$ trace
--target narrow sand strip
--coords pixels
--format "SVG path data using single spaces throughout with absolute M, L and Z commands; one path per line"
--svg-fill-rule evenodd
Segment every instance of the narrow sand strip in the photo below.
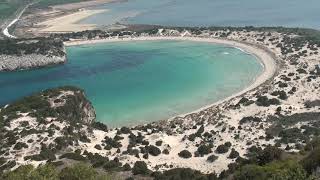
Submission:
M 79 21 L 93 15 L 100 13 L 106 12 L 108 10 L 88 10 L 82 9 L 84 10 L 80 10 L 77 12 L 49 20 L 39 23 L 36 25 L 43 26 L 47 26 L 39 31 L 42 32 L 75 32 L 87 30 L 91 30 L 96 28 L 96 24 L 77 24 Z
M 255 56 L 259 60 L 260 60 L 262 64 L 264 69 L 262 73 L 246 88 L 237 93 L 234 94 L 224 99 L 209 105 L 203 107 L 199 109 L 189 113 L 180 115 L 178 116 L 185 116 L 185 115 L 201 111 L 210 107 L 221 103 L 242 95 L 247 92 L 252 90 L 258 87 L 268 80 L 272 78 L 278 70 L 275 55 L 270 51 L 265 48 L 259 47 L 258 45 L 241 42 L 231 40 L 214 38 L 210 38 L 188 37 L 168 37 L 162 36 L 164 37 L 146 37 L 124 38 L 101 39 L 99 40 L 84 40 L 68 42 L 64 42 L 66 46 L 72 46 L 89 44 L 104 43 L 112 42 L 127 41 L 135 41 L 158 40 L 185 40 L 190 41 L 207 42 L 224 45 L 241 49 L 242 50 Z

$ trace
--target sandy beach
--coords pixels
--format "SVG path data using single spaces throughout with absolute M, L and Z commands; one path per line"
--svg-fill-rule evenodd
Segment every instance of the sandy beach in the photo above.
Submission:
M 45 27 L 39 30 L 41 32 L 77 32 L 87 30 L 91 30 L 96 28 L 96 24 L 77 24 L 77 22 L 81 21 L 81 20 L 93 15 L 100 13 L 106 12 L 108 10 L 95 10 L 79 9 L 78 12 L 77 12 L 59 17 L 47 20 L 48 21 L 41 22 L 36 25 L 40 26 L 44 26 Z
M 238 41 L 224 39 L 214 38 L 189 37 L 177 37 L 164 36 L 160 37 L 146 37 L 124 38 L 101 39 L 95 40 L 85 40 L 65 42 L 65 46 L 72 46 L 88 44 L 105 43 L 117 42 L 122 41 L 141 41 L 164 40 L 182 40 L 202 42 L 206 42 L 224 45 L 234 47 L 253 55 L 262 63 L 263 67 L 263 72 L 257 77 L 254 80 L 248 87 L 226 98 L 203 107 L 194 111 L 184 114 L 178 115 L 178 117 L 185 116 L 192 113 L 196 113 L 206 109 L 210 107 L 224 102 L 236 97 L 240 96 L 245 93 L 258 87 L 265 82 L 273 77 L 277 70 L 277 64 L 275 59 L 275 55 L 270 51 L 266 49 L 263 49 L 257 46 L 257 44 L 246 43 Z

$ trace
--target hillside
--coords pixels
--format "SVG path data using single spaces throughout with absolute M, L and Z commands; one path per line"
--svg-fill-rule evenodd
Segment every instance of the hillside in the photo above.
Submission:
M 37 179 L 50 180 L 85 179 L 97 180 L 122 179 L 149 179 L 164 180 L 168 179 L 185 180 L 214 180 L 218 179 L 255 180 L 279 179 L 284 180 L 294 179 L 298 180 L 315 179 L 317 175 L 317 169 L 320 164 L 320 140 L 316 138 L 309 142 L 297 152 L 290 153 L 273 146 L 267 146 L 263 148 L 251 146 L 245 158 L 239 156 L 238 152 L 233 149 L 228 157 L 237 159 L 228 166 L 228 170 L 224 171 L 218 176 L 214 173 L 206 174 L 187 168 L 173 168 L 162 172 L 158 171 L 151 171 L 144 161 L 136 161 L 133 165 L 119 162 L 119 158 L 112 159 L 109 155 L 90 152 L 89 147 L 85 150 L 78 148 L 82 145 L 92 143 L 96 149 L 110 149 L 125 146 L 121 141 L 125 136 L 131 138 L 127 153 L 133 156 L 139 156 L 135 149 L 130 150 L 129 146 L 134 147 L 141 143 L 146 145 L 144 150 L 141 145 L 141 151 L 145 151 L 143 158 L 155 156 L 166 156 L 166 152 L 159 152 L 160 142 L 155 145 L 147 145 L 147 141 L 142 133 L 160 131 L 159 127 L 150 124 L 145 126 L 130 128 L 123 127 L 117 130 L 113 138 L 108 136 L 104 137 L 103 145 L 95 144 L 94 132 L 113 132 L 103 124 L 95 121 L 95 113 L 91 104 L 86 98 L 83 90 L 75 87 L 60 87 L 44 91 L 24 98 L 2 108 L 0 112 L 0 179 L 9 180 L 32 180 Z M 181 158 L 188 158 L 190 152 L 186 151 L 178 153 Z M 205 153 L 209 147 L 199 146 L 198 151 Z M 208 157 L 208 161 L 214 161 L 218 158 L 215 155 Z M 136 135 L 135 131 L 139 129 L 141 131 Z M 228 148 L 226 144 L 221 150 Z M 200 127 L 197 132 L 201 133 Z

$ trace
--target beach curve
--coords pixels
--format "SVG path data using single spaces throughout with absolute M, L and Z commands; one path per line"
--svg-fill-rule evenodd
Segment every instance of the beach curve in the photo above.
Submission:
M 255 78 L 252 83 L 248 86 L 240 91 L 220 100 L 202 107 L 193 111 L 186 113 L 173 116 L 169 120 L 173 119 L 177 117 L 183 117 L 190 114 L 199 112 L 201 111 L 220 104 L 230 100 L 237 97 L 241 96 L 250 91 L 254 90 L 258 88 L 266 82 L 274 77 L 278 70 L 277 64 L 277 60 L 275 54 L 270 50 L 257 44 L 250 43 L 232 40 L 220 38 L 212 38 L 190 37 L 180 36 L 182 37 L 176 36 L 148 36 L 144 37 L 118 38 L 103 39 L 85 40 L 76 40 L 68 42 L 64 42 L 65 46 L 73 46 L 90 44 L 103 43 L 107 43 L 125 41 L 145 41 L 168 40 L 193 41 L 200 42 L 205 42 L 223 45 L 232 47 L 237 48 L 243 51 L 256 57 L 261 63 L 263 67 L 262 73 Z

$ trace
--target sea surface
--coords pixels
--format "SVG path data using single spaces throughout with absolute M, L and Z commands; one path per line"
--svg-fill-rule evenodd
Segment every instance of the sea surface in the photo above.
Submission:
M 97 113 L 97 120 L 103 122 L 113 127 L 147 122 L 165 119 L 175 115 L 192 111 L 238 92 L 248 86 L 263 70 L 261 63 L 253 56 L 238 49 L 204 42 L 178 41 L 139 41 L 135 42 L 118 42 L 67 47 L 68 62 L 63 65 L 33 70 L 14 72 L 0 72 L 0 104 L 5 104 L 27 95 L 49 88 L 66 85 L 77 86 L 84 89 L 88 98 L 93 104 Z
M 319 17 L 320 17 L 320 0 L 267 0 L 263 1 L 259 0 L 160 0 L 127 0 L 95 7 L 99 9 L 109 9 L 104 13 L 95 15 L 84 20 L 80 23 L 92 23 L 102 25 L 114 24 L 115 22 L 134 24 L 152 24 L 172 26 L 274 26 L 303 27 L 320 29 Z

